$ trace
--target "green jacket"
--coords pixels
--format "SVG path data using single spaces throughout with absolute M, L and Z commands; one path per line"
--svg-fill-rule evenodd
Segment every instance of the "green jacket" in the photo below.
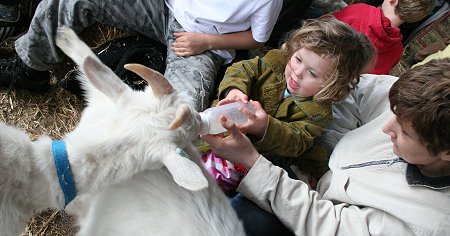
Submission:
M 279 158 L 282 163 L 275 164 L 290 164 L 294 163 L 293 157 L 300 157 L 306 150 L 310 149 L 313 145 L 314 138 L 321 134 L 324 128 L 332 120 L 331 103 L 325 103 L 317 102 L 313 97 L 301 98 L 292 96 L 287 98 L 282 98 L 286 87 L 286 83 L 284 72 L 287 61 L 284 56 L 281 50 L 276 49 L 269 51 L 263 58 L 257 57 L 253 59 L 241 61 L 233 64 L 226 70 L 224 78 L 220 84 L 217 99 L 213 102 L 213 106 L 221 99 L 225 97 L 230 88 L 236 88 L 247 94 L 250 99 L 259 101 L 266 112 L 269 116 L 269 123 L 265 134 L 262 140 L 256 140 L 251 138 L 257 150 L 263 155 L 272 161 Z M 324 158 L 323 162 L 328 162 Z

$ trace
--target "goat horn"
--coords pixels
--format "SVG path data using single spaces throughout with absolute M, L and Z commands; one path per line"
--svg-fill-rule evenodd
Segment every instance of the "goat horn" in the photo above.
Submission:
M 178 128 L 185 122 L 189 115 L 189 109 L 187 105 L 183 105 L 185 106 L 180 107 L 177 111 L 174 119 L 169 126 L 169 130 L 174 130 Z
M 142 65 L 138 64 L 126 64 L 125 63 L 124 68 L 131 71 L 135 73 L 144 79 L 149 85 L 152 89 L 155 96 L 159 96 L 171 94 L 174 90 L 172 86 L 163 75 L 156 71 L 152 69 Z

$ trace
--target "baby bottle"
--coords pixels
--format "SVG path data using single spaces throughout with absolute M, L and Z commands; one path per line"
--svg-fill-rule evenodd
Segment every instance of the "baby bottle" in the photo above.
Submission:
M 222 125 L 219 119 L 220 116 L 223 115 L 232 120 L 237 126 L 246 122 L 248 118 L 243 112 L 239 110 L 239 105 L 241 104 L 248 109 L 254 112 L 255 108 L 251 104 L 247 103 L 237 102 L 233 102 L 235 103 L 231 103 L 215 107 L 209 108 L 204 111 L 199 113 L 201 118 L 201 123 L 199 133 L 200 135 L 207 134 L 216 134 L 221 133 L 227 131 Z

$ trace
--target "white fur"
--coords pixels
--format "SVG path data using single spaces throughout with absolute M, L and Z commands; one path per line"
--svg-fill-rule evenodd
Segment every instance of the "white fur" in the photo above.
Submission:
M 84 109 L 79 125 L 64 137 L 78 195 L 85 196 L 83 201 L 75 201 L 69 205 L 73 211 L 79 213 L 80 235 L 244 235 L 243 228 L 226 197 L 201 166 L 199 156 L 190 142 L 197 136 L 199 124 L 199 115 L 189 107 L 189 119 L 179 128 L 175 130 L 168 129 L 178 110 L 187 108 L 182 99 L 176 92 L 161 96 L 155 96 L 150 86 L 144 91 L 133 91 L 96 57 L 88 47 L 68 28 L 58 30 L 57 45 L 78 64 L 82 72 L 80 79 L 87 92 L 88 106 Z M 36 212 L 49 208 L 64 208 L 64 196 L 60 188 L 51 151 L 51 139 L 45 135 L 33 143 L 24 132 L 0 123 L 0 235 L 18 235 L 24 228 L 26 221 Z M 176 147 L 184 148 L 190 159 L 176 155 Z

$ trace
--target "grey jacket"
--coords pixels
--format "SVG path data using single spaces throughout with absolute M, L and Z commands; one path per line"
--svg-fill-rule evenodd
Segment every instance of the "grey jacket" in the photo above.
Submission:
M 391 117 L 392 113 L 388 111 L 371 122 L 344 135 L 335 148 L 329 163 L 330 169 L 319 181 L 317 191 L 312 191 L 306 183 L 290 179 L 284 170 L 273 165 L 261 156 L 240 184 L 237 190 L 266 210 L 273 213 L 297 235 L 437 235 L 450 235 L 450 177 L 444 177 L 437 181 L 424 177 L 412 166 L 394 155 L 389 136 L 382 133 L 381 128 Z

